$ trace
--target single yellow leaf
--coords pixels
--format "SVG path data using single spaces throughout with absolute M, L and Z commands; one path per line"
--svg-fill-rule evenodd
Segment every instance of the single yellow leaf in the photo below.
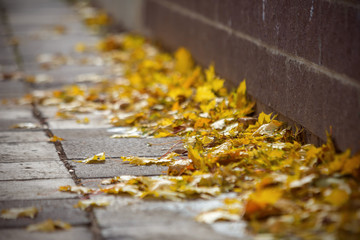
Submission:
M 89 124 L 90 121 L 88 117 L 86 117 L 82 119 L 77 119 L 76 122 L 80 124 Z
M 55 135 L 48 140 L 51 142 L 63 141 L 64 139 Z
M 32 123 L 28 122 L 30 123 L 19 123 L 12 126 L 11 128 L 26 129 L 33 129 L 40 128 L 40 126 L 36 124 Z
M 71 228 L 71 225 L 68 223 L 59 220 L 55 220 L 49 219 L 47 220 L 36 224 L 32 224 L 28 226 L 27 226 L 26 230 L 32 232 L 52 232 L 58 230 L 67 230 Z
M 180 72 L 183 73 L 187 73 L 191 71 L 194 65 L 194 63 L 191 55 L 189 51 L 186 49 L 182 47 L 175 52 L 175 69 Z
M 86 45 L 84 43 L 80 42 L 76 44 L 75 47 L 75 51 L 81 53 L 85 52 L 86 48 Z
M 131 164 L 138 165 L 150 165 L 154 164 L 163 165 L 168 165 L 172 160 L 173 159 L 163 158 L 153 158 L 137 157 L 131 156 L 133 157 L 121 157 L 123 161 L 128 162 Z
M 210 224 L 211 224 L 218 221 L 229 221 L 233 222 L 238 221 L 241 219 L 241 215 L 239 214 L 230 213 L 229 211 L 222 209 L 217 209 L 215 210 L 204 212 L 195 217 L 196 221 L 205 223 Z
M 259 115 L 258 120 L 259 124 L 262 125 L 270 122 L 271 121 L 271 117 L 272 113 L 268 114 L 266 114 L 263 112 L 262 111 Z
M 345 190 L 337 188 L 338 189 L 334 189 L 330 190 L 324 192 L 324 201 L 325 201 L 336 207 L 339 207 L 345 204 L 349 199 L 349 195 Z
M 91 199 L 88 199 L 84 200 L 79 200 L 77 204 L 73 206 L 76 208 L 79 208 L 83 210 L 85 210 L 91 207 L 104 207 L 109 205 L 111 203 L 107 200 L 103 199 L 97 199 L 93 200 Z
M 106 155 L 105 157 L 105 152 L 102 152 L 97 154 L 92 157 L 86 158 L 88 159 L 76 161 L 77 162 L 89 164 L 92 164 L 105 163 Z
M 265 206 L 268 204 L 272 205 L 278 201 L 282 196 L 283 195 L 283 191 L 281 189 L 277 188 L 264 188 L 256 191 L 249 196 L 249 199 L 255 202 L 261 206 Z
M 65 192 L 69 192 L 81 194 L 89 194 L 94 192 L 95 191 L 90 188 L 79 186 L 73 186 L 67 185 L 65 186 L 60 186 L 58 190 L 61 191 Z
M 358 153 L 358 154 L 352 157 L 345 160 L 344 165 L 342 169 L 342 174 L 353 174 L 357 172 L 355 171 L 359 172 L 360 164 L 360 153 Z
M 214 93 L 212 92 L 211 87 L 207 86 L 200 86 L 202 87 L 198 87 L 195 97 L 195 101 L 199 102 L 212 100 L 216 97 Z
M 1 211 L 1 218 L 6 219 L 16 219 L 21 217 L 25 217 L 34 218 L 38 213 L 38 209 L 35 207 L 28 207 L 26 208 L 15 208 L 5 209 Z

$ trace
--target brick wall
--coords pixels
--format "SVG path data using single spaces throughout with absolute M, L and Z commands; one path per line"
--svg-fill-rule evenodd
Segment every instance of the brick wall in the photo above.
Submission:
M 338 148 L 344 150 L 350 146 L 354 151 L 360 151 L 360 2 L 341 0 L 243 0 L 142 0 L 140 9 L 142 26 L 133 28 L 143 33 L 145 28 L 155 38 L 171 50 L 181 46 L 187 47 L 192 53 L 197 62 L 206 66 L 214 62 L 218 74 L 228 80 L 228 86 L 236 86 L 243 79 L 247 79 L 248 93 L 258 101 L 257 111 L 277 112 L 283 118 L 306 128 L 311 142 L 326 140 L 325 132 L 331 125 L 333 137 Z

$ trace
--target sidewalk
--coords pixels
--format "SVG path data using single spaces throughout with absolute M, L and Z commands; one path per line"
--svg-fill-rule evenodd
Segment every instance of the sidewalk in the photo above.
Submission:
M 106 208 L 95 208 L 88 212 L 72 207 L 80 199 L 73 194 L 57 191 L 60 186 L 69 185 L 98 186 L 102 179 L 124 175 L 149 176 L 160 175 L 168 168 L 161 166 L 135 166 L 118 161 L 123 156 L 134 156 L 157 157 L 162 156 L 173 144 L 173 139 L 124 138 L 118 139 L 109 138 L 115 133 L 110 131 L 111 127 L 103 117 L 96 113 L 87 113 L 80 116 L 90 119 L 89 124 L 80 124 L 73 120 L 65 120 L 56 118 L 57 107 L 14 104 L 11 99 L 15 99 L 37 90 L 54 89 L 70 84 L 75 83 L 78 75 L 91 73 L 104 74 L 109 70 L 100 64 L 79 64 L 77 60 L 70 64 L 60 65 L 46 70 L 38 65 L 40 55 L 45 62 L 47 57 L 55 55 L 71 57 L 76 60 L 84 56 L 74 51 L 74 46 L 79 42 L 95 44 L 98 40 L 83 24 L 73 8 L 64 1 L 46 0 L 23 1 L 19 0 L 1 0 L 0 55 L 0 62 L 3 72 L 12 73 L 23 70 L 26 76 L 42 76 L 44 82 L 27 82 L 22 79 L 8 79 L 14 76 L 3 75 L 0 81 L 0 97 L 3 103 L 0 107 L 0 209 L 36 206 L 39 210 L 38 216 L 33 219 L 23 218 L 15 220 L 0 219 L 0 239 L 171 239 L 230 239 L 236 235 L 240 238 L 245 238 L 244 225 L 240 223 L 218 223 L 211 225 L 197 223 L 193 219 L 199 212 L 213 208 L 220 204 L 218 200 L 197 200 L 182 202 L 169 202 L 136 200 L 130 197 L 110 196 L 111 205 Z M 72 225 L 71 230 L 48 233 L 29 232 L 24 229 L 30 224 L 42 222 L 47 219 L 61 220 Z M 83 159 L 104 151 L 109 159 L 103 164 L 84 164 L 74 161 Z M 33 129 L 13 129 L 12 126 L 20 123 L 34 123 L 37 127 Z M 62 142 L 50 143 L 49 138 L 54 135 L 64 138 Z M 50 75 L 53 81 L 47 81 Z

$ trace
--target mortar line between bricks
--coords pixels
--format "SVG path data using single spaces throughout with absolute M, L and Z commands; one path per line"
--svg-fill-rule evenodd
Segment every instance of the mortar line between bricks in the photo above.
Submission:
M 69 171 L 74 169 L 73 168 L 70 164 L 66 154 L 62 146 L 61 142 L 58 141 L 53 143 L 60 159 L 63 163 L 66 168 L 69 172 L 72 178 L 76 185 L 82 185 L 81 180 L 82 179 L 78 178 L 74 171 Z M 93 240 L 103 240 L 104 238 L 102 237 L 100 227 L 97 220 L 93 209 L 88 212 L 88 217 L 90 221 L 90 230 L 93 236 Z M 41 112 L 37 107 L 36 104 L 32 104 L 32 112 L 34 117 L 40 122 L 44 129 L 43 129 L 46 134 L 49 138 L 53 137 L 54 135 L 49 127 L 48 123 L 46 121 Z
M 69 172 L 72 178 L 76 185 L 82 185 L 81 180 L 81 179 L 76 176 L 75 171 L 69 171 L 74 169 L 73 168 L 68 161 L 70 161 L 67 157 L 65 152 L 62 146 L 61 142 L 57 141 L 58 142 L 54 142 L 54 145 L 58 154 L 60 159 Z M 100 227 L 97 220 L 95 215 L 94 210 L 92 210 L 88 212 L 88 217 L 90 221 L 90 232 L 91 230 L 93 236 L 93 240 L 103 240 L 101 233 Z M 44 128 L 44 131 L 49 138 L 54 136 L 54 135 L 50 129 L 48 124 L 40 111 L 35 104 L 32 104 L 33 109 L 32 110 L 34 116 L 41 124 Z
M 360 84 L 354 79 L 350 77 L 345 74 L 340 73 L 330 69 L 324 66 L 321 66 L 302 57 L 294 55 L 262 41 L 254 37 L 239 31 L 231 28 L 221 23 L 208 18 L 195 12 L 174 3 L 169 2 L 162 0 L 151 0 L 168 9 L 193 19 L 197 20 L 202 23 L 223 31 L 229 34 L 251 43 L 255 45 L 260 48 L 263 48 L 267 51 L 274 55 L 285 57 L 287 62 L 293 61 L 308 68 L 310 70 L 314 72 L 318 72 L 324 74 L 330 78 L 335 79 L 345 85 L 350 85 L 360 91 Z
M 74 169 L 73 168 L 70 164 L 69 165 L 68 159 L 64 150 L 62 146 L 61 142 L 57 141 L 53 143 L 60 159 L 63 163 L 66 168 L 69 172 L 72 178 L 76 185 L 81 185 L 81 179 L 80 179 L 76 176 L 75 171 L 69 171 Z M 48 124 L 35 104 L 32 105 L 33 109 L 33 114 L 34 116 L 40 123 L 43 126 L 45 134 L 50 138 L 54 136 L 52 132 L 49 128 Z

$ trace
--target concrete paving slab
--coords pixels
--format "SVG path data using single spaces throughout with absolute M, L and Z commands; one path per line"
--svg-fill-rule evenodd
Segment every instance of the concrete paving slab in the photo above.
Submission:
M 42 129 L 42 127 L 40 126 L 38 126 L 34 129 L 21 129 L 13 128 L 14 125 L 21 123 L 32 123 L 37 125 L 39 124 L 37 120 L 33 119 L 19 119 L 15 120 L 9 119 L 0 119 L 0 131 L 34 131 L 34 130 L 38 131 Z
M 105 239 L 145 239 L 149 240 L 162 239 L 176 240 L 189 239 L 203 240 L 212 239 L 235 239 L 217 233 L 208 225 L 195 222 L 193 219 L 179 215 L 169 211 L 139 211 L 130 206 L 131 205 L 117 208 L 97 209 L 94 210 L 99 224 L 101 228 L 101 232 Z
M 49 219 L 59 219 L 67 222 L 73 225 L 88 224 L 89 220 L 87 217 L 87 212 L 83 211 L 78 208 L 72 207 L 79 201 L 76 199 L 54 199 L 50 200 L 26 200 L 4 201 L 0 201 L 0 210 L 11 208 L 36 207 L 39 211 L 39 212 L 35 219 L 24 218 L 20 218 L 15 220 L 11 220 L 5 219 L 0 218 L 0 228 L 4 228 L 25 227 L 30 224 L 43 221 Z
M 0 181 L 0 190 L 1 194 L 0 197 L 0 201 L 6 200 L 10 200 L 43 199 L 57 199 L 76 198 L 76 195 L 70 193 L 64 192 L 59 192 L 58 189 L 60 186 L 67 185 L 74 185 L 74 181 L 70 178 L 66 179 L 55 179 L 37 180 L 15 181 Z
M 62 240 L 66 239 L 87 240 L 92 239 L 92 234 L 90 230 L 86 227 L 74 227 L 69 230 L 65 231 L 58 231 L 50 233 L 36 232 L 29 232 L 24 229 L 1 229 L 0 231 L 0 235 L 2 239 L 14 240 L 18 239 L 37 240 Z
M 21 143 L 30 142 L 47 142 L 49 139 L 45 134 L 43 131 L 22 131 L 18 130 L 20 131 L 8 131 L 0 132 L 0 143 L 18 143 L 23 142 Z
M 92 129 L 52 129 L 52 132 L 56 135 L 64 138 L 68 141 L 73 140 L 83 140 L 87 139 L 104 138 L 110 138 L 114 133 L 107 131 L 110 129 L 106 128 L 94 128 Z
M 52 129 L 55 135 L 57 135 L 57 129 L 67 129 L 71 132 L 81 129 L 87 129 L 86 131 L 94 129 L 101 128 L 106 129 L 111 127 L 106 117 L 102 111 L 95 111 L 95 110 L 90 113 L 74 113 L 74 118 L 70 119 L 61 119 L 56 117 L 56 113 L 58 112 L 58 107 L 48 106 L 45 107 L 43 106 L 38 107 L 44 118 L 45 117 L 50 129 Z M 82 123 L 78 123 L 77 120 L 82 120 L 87 117 L 89 121 L 87 124 Z M 111 137 L 111 134 L 107 135 Z
M 36 161 L 52 161 L 56 160 L 59 161 L 59 157 L 53 144 L 44 142 L 38 142 L 34 143 L 0 143 L 0 162 L 3 163 L 21 162 Z
M 159 157 L 169 151 L 176 141 L 180 141 L 179 138 L 125 138 L 118 139 L 106 138 L 95 137 L 93 138 L 80 138 L 76 140 L 69 140 L 61 142 L 68 159 L 83 159 L 85 158 L 101 152 L 105 152 L 107 156 L 109 156 L 112 158 L 118 158 L 124 156 L 154 157 Z M 57 135 L 67 139 L 59 130 Z
M 10 15 L 8 20 L 12 27 L 16 28 L 16 27 L 21 25 L 32 26 L 37 26 L 35 27 L 43 26 L 45 27 L 51 25 L 56 25 L 60 24 L 64 25 L 68 25 L 74 22 L 78 22 L 78 18 L 74 13 L 68 9 L 40 8 L 35 9 L 27 9 L 27 11 L 23 11 L 15 12 Z
M 29 2 L 30 1 L 16 0 L 2 0 L 3 4 L 6 8 L 7 10 L 16 9 L 20 10 L 25 11 L 29 9 L 48 8 L 48 7 L 57 8 L 68 8 L 65 2 L 63 1 L 43 0 L 33 0 Z
M 0 131 L 3 130 L 17 130 L 12 128 L 13 125 L 20 123 L 25 123 L 30 122 L 35 124 L 39 124 L 37 120 L 33 117 L 32 112 L 31 106 L 26 106 L 6 105 L 0 105 Z M 37 129 L 41 129 L 40 127 Z
M 86 74 L 104 74 L 104 68 L 100 66 L 75 65 L 61 66 L 57 68 L 45 71 L 37 64 L 29 64 L 25 65 L 26 73 L 27 75 L 31 75 L 35 76 L 40 73 L 48 75 L 53 80 L 50 82 L 35 84 L 32 86 L 36 89 L 40 89 L 59 88 L 65 85 L 73 84 L 77 84 L 77 79 L 79 75 Z M 85 84 L 88 85 L 90 84 Z
M 61 38 L 51 40 L 51 41 L 47 40 L 31 41 L 22 41 L 19 45 L 19 50 L 21 55 L 24 62 L 30 61 L 34 61 L 39 54 L 50 53 L 61 53 L 66 55 L 74 53 L 74 47 L 77 43 L 81 41 L 76 35 L 71 37 Z M 87 44 L 96 44 L 98 40 L 95 37 L 92 42 L 90 39 L 85 39 Z
M 27 89 L 27 87 L 24 83 L 17 81 L 0 81 L 0 98 L 19 98 L 23 96 L 30 91 Z M 0 63 L 1 65 L 1 60 Z
M 2 119 L 17 120 L 21 120 L 34 119 L 33 116 L 32 112 L 31 107 L 16 107 L 12 106 L 0 105 L 0 115 Z
M 137 166 L 125 163 L 124 164 L 120 158 L 117 162 L 116 160 L 111 160 L 107 159 L 104 164 L 90 164 L 78 163 L 74 161 L 68 161 L 74 167 L 76 176 L 80 178 L 109 178 L 117 176 L 125 175 L 146 176 L 161 175 L 167 172 L 168 167 L 162 166 L 150 165 L 152 166 Z M 0 167 L 1 170 L 1 164 Z
M 5 180 L 21 180 L 42 179 L 68 178 L 71 177 L 69 173 L 62 162 L 58 161 L 44 161 L 42 162 L 32 162 L 10 163 L 0 163 L 0 181 Z
M 82 37 L 96 36 L 95 34 L 88 31 L 86 27 L 81 23 L 74 18 L 77 16 L 68 15 L 70 19 L 64 19 L 58 23 L 37 25 L 31 25 L 24 23 L 18 24 L 12 27 L 12 31 L 15 37 L 19 38 L 20 42 L 28 41 L 43 40 L 49 39 L 47 40 L 59 39 L 70 35 L 73 36 L 75 35 L 79 37 L 79 42 Z M 65 30 L 64 34 L 59 34 L 55 28 L 57 26 L 63 26 Z M 39 14 L 43 14 L 43 10 L 38 12 L 34 12 L 33 15 Z M 69 14 L 66 13 L 60 17 L 63 18 L 65 17 L 63 16 Z

